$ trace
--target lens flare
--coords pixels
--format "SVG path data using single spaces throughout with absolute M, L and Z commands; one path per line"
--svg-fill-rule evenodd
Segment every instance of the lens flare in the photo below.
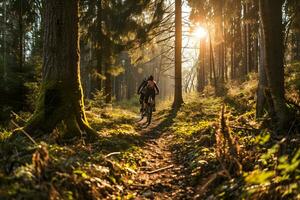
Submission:
M 201 26 L 197 26 L 193 33 L 193 36 L 198 39 L 202 39 L 207 37 L 208 35 L 208 31 L 206 29 Z

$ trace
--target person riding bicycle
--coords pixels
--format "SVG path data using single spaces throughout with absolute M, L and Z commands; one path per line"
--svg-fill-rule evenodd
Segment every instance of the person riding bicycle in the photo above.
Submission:
M 159 93 L 159 89 L 155 81 L 154 82 L 154 78 L 151 74 L 148 79 L 144 79 L 142 83 L 140 85 L 138 89 L 138 94 L 140 94 L 140 99 L 141 109 L 140 111 L 142 112 L 144 108 L 144 102 L 147 103 L 148 103 L 150 97 L 152 98 L 154 103 L 153 110 L 153 111 L 157 110 L 155 108 L 155 95 L 158 95 Z

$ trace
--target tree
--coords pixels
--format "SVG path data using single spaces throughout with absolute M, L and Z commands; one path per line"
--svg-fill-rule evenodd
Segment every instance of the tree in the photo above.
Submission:
M 175 89 L 173 107 L 181 107 L 179 106 L 183 103 L 182 92 L 182 57 L 181 53 L 182 49 L 182 6 L 182 0 L 175 0 Z
M 265 55 L 265 70 L 270 91 L 274 107 L 275 114 L 272 118 L 277 120 L 279 129 L 288 125 L 289 119 L 290 119 L 288 109 L 286 105 L 285 99 L 284 80 L 284 69 L 283 62 L 284 56 L 283 49 L 283 35 L 282 12 L 283 0 L 274 1 L 268 0 L 260 0 L 260 15 L 263 27 Z
M 116 0 L 97 0 L 91 1 L 83 0 L 82 2 L 84 6 L 82 24 L 84 28 L 88 29 L 86 33 L 92 36 L 95 41 L 94 49 L 97 61 L 97 74 L 105 74 L 105 80 L 103 85 L 107 103 L 111 103 L 112 89 L 112 82 L 113 74 L 110 72 L 114 71 L 115 58 L 123 51 L 129 50 L 130 48 L 139 46 L 151 40 L 150 36 L 155 32 L 155 28 L 160 25 L 164 11 L 164 0 L 144 0 L 138 1 L 126 0 L 122 1 Z M 104 77 L 100 75 L 95 77 Z M 97 87 L 97 89 L 103 89 L 98 87 Z
M 24 129 L 33 134 L 38 132 L 49 133 L 61 122 L 66 126 L 66 137 L 81 136 L 85 131 L 89 134 L 94 133 L 88 123 L 85 115 L 83 97 L 80 78 L 79 59 L 78 24 L 78 6 L 79 0 L 53 0 L 51 1 L 45 1 L 44 26 L 44 51 L 43 58 L 42 87 L 40 93 L 40 97 L 33 115 L 28 122 Z

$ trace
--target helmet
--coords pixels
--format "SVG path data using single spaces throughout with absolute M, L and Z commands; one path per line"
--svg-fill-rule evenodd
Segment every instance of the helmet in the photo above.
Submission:
M 148 79 L 149 80 L 153 81 L 154 79 L 153 75 L 150 75 Z

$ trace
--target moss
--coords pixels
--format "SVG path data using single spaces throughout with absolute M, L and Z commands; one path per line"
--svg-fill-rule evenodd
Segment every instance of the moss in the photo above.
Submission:
M 89 137 L 94 138 L 97 134 L 89 125 L 86 118 L 85 114 L 83 101 L 82 96 L 82 90 L 80 87 L 76 90 L 72 90 L 72 87 L 67 83 L 65 86 L 63 83 L 55 81 L 47 81 L 43 83 L 41 89 L 41 93 L 34 113 L 24 128 L 24 130 L 32 134 L 47 134 L 52 132 L 54 128 L 58 126 L 58 124 L 62 122 L 65 129 L 63 138 L 68 139 L 76 137 L 82 137 L 85 132 Z

